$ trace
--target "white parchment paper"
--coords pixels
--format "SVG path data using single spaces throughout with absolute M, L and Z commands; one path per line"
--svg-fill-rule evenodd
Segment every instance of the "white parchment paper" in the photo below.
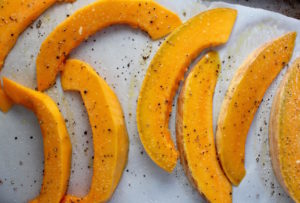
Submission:
M 151 60 L 162 40 L 153 42 L 144 32 L 124 26 L 113 26 L 94 35 L 72 52 L 70 57 L 80 59 L 91 64 L 115 91 L 121 102 L 124 112 L 130 140 L 129 160 L 119 185 L 110 202 L 173 202 L 204 202 L 200 195 L 189 185 L 179 161 L 173 173 L 169 174 L 163 171 L 152 162 L 144 151 L 138 136 L 136 125 L 136 102 L 144 75 Z M 16 106 L 6 114 L 0 113 L 0 203 L 25 202 L 38 195 L 42 181 L 43 159 L 43 151 L 42 138 L 37 120 L 34 114 L 20 106 Z M 214 128 L 216 122 L 220 106 L 227 88 L 234 73 L 250 53 L 264 43 L 289 31 L 300 31 L 300 21 L 273 12 L 222 3 L 205 4 L 195 0 L 158 0 L 156 1 L 177 13 L 184 21 L 204 10 L 213 7 L 230 7 L 238 10 L 238 17 L 231 37 L 228 43 L 222 47 L 214 48 L 220 52 L 222 63 L 222 69 L 216 89 L 214 100 Z M 253 122 L 248 136 L 246 150 L 246 165 L 247 173 L 239 187 L 235 187 L 233 191 L 233 202 L 292 202 L 279 185 L 274 176 L 271 166 L 268 143 L 268 132 L 269 114 L 275 90 L 286 70 L 283 70 L 267 92 Z M 68 192 L 80 196 L 85 195 L 89 189 L 92 173 L 92 156 L 93 152 L 91 131 L 88 121 L 86 112 L 79 94 L 74 92 L 63 92 L 58 77 L 56 86 L 46 92 L 57 102 L 65 118 L 73 146 L 72 167 L 70 183 Z M 31 88 L 36 88 L 35 61 L 41 43 L 52 30 L 70 14 L 94 0 L 78 0 L 72 4 L 58 4 L 49 9 L 28 28 L 20 37 L 16 45 L 7 58 L 0 77 L 5 76 Z M 293 59 L 300 55 L 300 40 L 298 36 Z M 174 112 L 170 121 L 170 127 L 175 139 Z

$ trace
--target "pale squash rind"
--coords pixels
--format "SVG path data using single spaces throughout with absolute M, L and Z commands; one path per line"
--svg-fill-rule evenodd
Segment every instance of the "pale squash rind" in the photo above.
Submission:
M 270 116 L 269 131 L 269 135 L 270 153 L 274 172 L 280 184 L 295 202 L 300 202 L 300 145 L 299 138 L 300 120 L 300 113 L 298 109 L 300 106 L 299 92 L 300 93 L 299 83 L 300 79 L 300 58 L 298 58 L 288 70 L 281 82 L 274 98 Z
M 176 130 L 177 146 L 180 153 L 180 160 L 186 174 L 190 181 L 198 191 L 201 194 L 206 198 L 208 202 L 232 202 L 232 187 L 222 170 L 218 160 L 215 146 L 213 128 L 213 97 L 215 88 L 220 70 L 220 62 L 218 53 L 214 52 L 209 52 L 195 65 L 187 77 L 181 90 L 177 103 L 176 126 Z

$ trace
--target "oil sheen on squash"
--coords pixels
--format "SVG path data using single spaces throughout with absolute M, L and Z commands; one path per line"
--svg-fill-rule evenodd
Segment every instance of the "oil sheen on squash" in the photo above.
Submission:
M 285 75 L 281 83 L 274 99 L 271 112 L 269 128 L 270 152 L 272 160 L 273 169 L 278 180 L 282 186 L 294 201 L 298 203 L 300 202 L 300 97 L 299 99 L 300 91 L 300 57 L 293 64 Z
M 16 42 L 20 34 L 38 17 L 49 7 L 54 4 L 58 0 L 0 0 L 0 18 L 1 16 L 0 25 L 0 71 L 5 59 L 10 50 L 12 49 Z
M 148 32 L 152 39 L 157 39 L 162 37 L 169 33 L 182 23 L 176 14 L 168 10 L 151 0 L 99 0 L 77 11 L 58 26 L 54 30 L 46 39 L 43 43 L 38 54 L 36 63 L 37 69 L 37 75 L 38 89 L 42 91 L 48 89 L 55 81 L 56 75 L 63 68 L 62 64 L 71 51 L 79 45 L 84 40 L 94 33 L 111 25 L 120 24 L 127 24 L 135 28 L 137 27 Z
M 218 155 L 223 169 L 227 177 L 234 185 L 238 185 L 245 175 L 246 171 L 244 166 L 246 138 L 251 124 L 255 114 L 262 100 L 265 93 L 269 86 L 283 68 L 289 61 L 292 55 L 294 47 L 296 35 L 295 31 L 284 35 L 264 45 L 257 50 L 253 52 L 237 71 L 230 84 L 220 110 L 217 126 L 217 130 L 216 135 Z
M 176 121 L 176 130 L 177 144 L 180 154 L 181 162 L 190 181 L 203 196 L 210 202 L 232 202 L 232 188 L 231 184 L 224 174 L 218 161 L 214 140 L 213 127 L 213 99 L 215 87 L 220 70 L 220 62 L 218 53 L 214 52 L 210 52 L 203 57 L 191 71 L 185 81 L 178 99 Z
M 175 30 L 164 42 L 154 57 L 148 69 L 138 98 L 137 115 L 137 122 L 140 139 L 147 153 L 155 163 L 166 171 L 171 172 L 176 165 L 178 154 L 170 135 L 168 127 L 170 113 L 172 106 L 172 101 L 179 83 L 192 60 L 202 51 L 206 48 L 226 43 L 231 33 L 237 14 L 237 10 L 226 8 L 219 8 L 203 12 L 194 17 Z
M 8 79 L 4 78 L 3 81 L 3 88 L 5 92 L 14 103 L 21 105 L 33 111 L 37 117 L 39 122 L 43 138 L 44 154 L 44 169 L 42 187 L 39 195 L 35 199 L 31 201 L 32 203 L 47 202 L 59 203 L 64 196 L 67 188 L 70 173 L 71 161 L 71 145 L 68 133 L 66 128 L 64 119 L 54 101 L 47 95 L 22 86 Z
M 92 181 L 89 193 L 84 198 L 68 195 L 65 197 L 63 202 L 84 202 L 88 203 L 93 202 L 105 202 L 109 200 L 117 186 L 119 182 L 128 158 L 128 137 L 122 109 L 118 99 L 116 95 L 103 79 L 87 64 L 81 61 L 72 59 L 67 61 L 62 74 L 61 82 L 64 90 L 72 90 L 80 92 L 84 102 L 88 115 L 93 135 L 94 158 L 93 161 L 93 174 Z

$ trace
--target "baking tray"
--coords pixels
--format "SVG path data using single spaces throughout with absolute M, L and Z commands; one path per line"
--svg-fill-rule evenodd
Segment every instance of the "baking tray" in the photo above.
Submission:
M 120 100 L 125 116 L 130 142 L 129 160 L 119 185 L 110 202 L 205 202 L 187 180 L 179 161 L 173 173 L 169 174 L 157 167 L 146 154 L 139 139 L 136 124 L 136 102 L 144 75 L 151 60 L 163 39 L 153 42 L 145 32 L 122 25 L 110 27 L 92 36 L 71 53 L 70 58 L 78 58 L 92 65 L 114 90 Z M 6 114 L 0 113 L 0 203 L 24 202 L 38 195 L 42 182 L 43 160 L 43 150 L 42 139 L 38 123 L 33 113 L 20 106 L 16 106 Z M 300 21 L 279 14 L 264 10 L 217 2 L 212 3 L 193 0 L 158 0 L 158 2 L 177 13 L 184 21 L 204 10 L 214 7 L 230 7 L 238 9 L 238 18 L 229 42 L 226 45 L 213 49 L 219 51 L 222 62 L 222 70 L 217 85 L 214 98 L 214 129 L 221 103 L 231 79 L 236 70 L 249 54 L 264 43 L 289 31 L 300 31 Z M 292 202 L 277 182 L 271 167 L 268 143 L 268 125 L 270 109 L 274 93 L 286 69 L 285 68 L 268 90 L 252 124 L 247 141 L 245 162 L 247 173 L 240 186 L 233 189 L 233 202 Z M 68 193 L 83 195 L 88 191 L 92 174 L 92 156 L 93 152 L 91 132 L 86 112 L 79 94 L 74 92 L 62 92 L 58 76 L 56 85 L 46 92 L 57 102 L 65 118 L 73 147 L 71 177 Z M 79 0 L 72 4 L 58 4 L 49 9 L 30 26 L 20 37 L 16 45 L 7 58 L 0 77 L 5 76 L 31 88 L 36 88 L 35 60 L 41 44 L 48 34 L 69 15 L 85 5 L 90 4 L 93 0 Z M 174 110 L 170 120 L 170 126 L 173 138 L 175 141 L 174 120 Z M 300 54 L 299 36 L 298 36 L 293 59 Z M 174 104 L 176 109 L 176 98 Z

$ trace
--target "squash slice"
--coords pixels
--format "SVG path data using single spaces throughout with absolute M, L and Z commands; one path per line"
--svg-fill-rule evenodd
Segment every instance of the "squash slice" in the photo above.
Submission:
M 227 177 L 234 185 L 238 185 L 245 175 L 246 171 L 244 166 L 245 146 L 247 134 L 255 114 L 262 100 L 266 90 L 282 69 L 289 61 L 292 55 L 294 47 L 296 35 L 296 32 L 291 32 L 271 42 L 264 45 L 260 48 L 252 53 L 245 62 L 241 66 L 233 78 L 223 101 L 219 115 L 216 135 L 218 155 L 223 169 Z
M 87 64 L 78 60 L 67 60 L 61 79 L 62 85 L 64 90 L 71 90 L 80 91 L 82 97 L 87 110 L 93 135 L 94 156 L 93 165 L 93 174 L 91 186 L 88 195 L 82 198 L 78 198 L 74 196 L 68 195 L 64 198 L 64 202 L 105 202 L 109 200 L 117 186 L 119 182 L 125 166 L 127 162 L 128 152 L 128 137 L 122 109 L 117 97 L 112 90 L 102 78 Z
M 48 202 L 59 203 L 64 196 L 67 188 L 70 173 L 71 161 L 71 145 L 64 119 L 56 105 L 50 97 L 42 93 L 24 87 L 8 79 L 4 78 L 3 81 L 3 88 L 7 96 L 16 104 L 20 104 L 33 111 L 36 115 L 38 119 L 43 137 L 44 149 L 44 173 L 42 186 L 40 195 L 30 202 Z
M 11 100 L 10 101 L 9 97 L 7 97 L 5 93 L 2 89 L 1 86 L 1 82 L 0 85 L 0 110 L 5 113 L 9 111 L 13 104 Z
M 138 27 L 148 32 L 153 39 L 157 39 L 162 37 L 171 32 L 175 28 L 181 24 L 180 17 L 151 0 L 100 0 L 81 9 L 76 12 L 63 22 L 46 38 L 41 47 L 36 61 L 37 71 L 37 81 L 38 89 L 42 91 L 47 89 L 54 84 L 57 73 L 62 70 L 64 66 L 62 64 L 72 49 L 76 48 L 80 43 L 94 33 L 111 25 L 118 24 L 127 24 L 133 27 Z
M 178 87 L 179 81 L 183 78 L 184 74 L 192 60 L 202 51 L 206 48 L 226 43 L 231 33 L 237 14 L 236 10 L 225 8 L 219 8 L 206 11 L 194 17 L 175 30 L 164 42 L 154 57 L 148 69 L 138 98 L 137 115 L 137 122 L 140 139 L 147 153 L 155 163 L 166 171 L 171 172 L 176 165 L 178 154 L 170 135 L 168 127 L 169 115 L 171 111 L 173 98 Z
M 180 155 L 180 159 L 184 169 L 190 181 L 203 196 L 210 202 L 232 202 L 232 187 L 222 170 L 217 158 L 213 130 L 213 97 L 216 84 L 220 69 L 220 62 L 218 53 L 214 52 L 210 52 L 201 59 L 198 63 L 191 71 L 185 81 L 178 99 L 176 121 L 176 128 L 177 144 Z
M 0 12 L 1 13 L 0 20 L 0 71 L 5 59 L 10 50 L 12 49 L 21 33 L 38 17 L 49 7 L 54 4 L 57 0 L 0 0 Z
M 292 66 L 285 75 L 281 83 L 274 99 L 271 112 L 269 129 L 270 151 L 273 169 L 278 180 L 282 186 L 295 202 L 300 202 L 300 111 L 299 113 L 300 105 L 300 83 L 299 85 L 300 77 L 300 57 L 293 64 Z

